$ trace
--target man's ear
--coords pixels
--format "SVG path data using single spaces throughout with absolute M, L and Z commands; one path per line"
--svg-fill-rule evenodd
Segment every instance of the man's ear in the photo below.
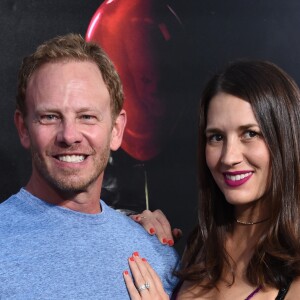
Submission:
M 111 138 L 110 145 L 110 149 L 113 151 L 117 150 L 120 146 L 121 145 L 124 131 L 127 120 L 127 116 L 125 110 L 121 110 L 121 111 L 117 117 L 116 117 L 113 125 Z
M 23 114 L 17 109 L 15 112 L 14 117 L 14 122 L 18 132 L 20 141 L 23 147 L 27 149 L 31 148 L 30 147 L 30 140 L 28 131 Z

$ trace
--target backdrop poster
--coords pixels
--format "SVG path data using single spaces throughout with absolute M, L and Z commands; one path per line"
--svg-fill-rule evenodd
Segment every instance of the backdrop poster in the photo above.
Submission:
M 17 73 L 22 57 L 32 52 L 38 44 L 52 37 L 70 32 L 81 33 L 86 39 L 100 43 L 115 63 L 124 85 L 125 97 L 125 107 L 128 112 L 129 121 L 121 149 L 112 154 L 105 178 L 105 182 L 101 197 L 115 207 L 132 211 L 139 211 L 146 208 L 163 210 L 170 219 L 173 226 L 181 227 L 187 235 L 196 221 L 197 197 L 197 109 L 203 85 L 214 72 L 228 62 L 240 58 L 262 59 L 272 61 L 284 69 L 300 84 L 300 44 L 299 39 L 300 17 L 300 2 L 295 0 L 285 1 L 274 0 L 256 1 L 230 0 L 226 1 L 172 0 L 110 0 L 104 1 L 62 0 L 3 0 L 0 4 L 1 39 L 0 100 L 2 132 L 0 139 L 0 176 L 1 180 L 0 199 L 4 200 L 27 182 L 31 168 L 29 155 L 21 148 L 13 122 L 13 114 L 15 106 L 16 82 Z M 177 247 L 182 250 L 184 238 Z

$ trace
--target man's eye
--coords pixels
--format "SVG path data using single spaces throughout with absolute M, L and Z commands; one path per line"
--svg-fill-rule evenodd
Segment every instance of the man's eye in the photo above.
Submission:
M 81 119 L 81 122 L 88 124 L 92 124 L 96 123 L 97 119 L 98 118 L 94 115 L 88 115 L 84 114 L 86 115 L 81 115 L 79 118 L 80 121 Z
M 93 116 L 89 115 L 82 115 L 81 118 L 85 120 L 90 120 L 94 118 Z
M 41 123 L 52 123 L 57 121 L 58 119 L 59 121 L 59 116 L 52 114 L 49 114 L 45 115 L 41 115 L 39 119 Z
M 47 115 L 42 118 L 44 118 L 50 120 L 57 119 L 57 116 L 53 115 Z

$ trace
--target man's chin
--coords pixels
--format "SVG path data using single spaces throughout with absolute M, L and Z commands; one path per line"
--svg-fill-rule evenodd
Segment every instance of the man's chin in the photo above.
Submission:
M 54 177 L 48 178 L 48 181 L 51 185 L 58 193 L 63 194 L 72 195 L 81 193 L 86 192 L 91 185 L 97 180 L 99 176 L 96 176 L 92 178 L 86 179 L 81 179 L 77 176 L 73 176 L 76 178 L 72 178 L 72 176 L 67 176 L 63 178 L 60 178 Z
M 64 184 L 57 182 L 54 183 L 56 184 L 52 184 L 53 188 L 59 192 L 61 194 L 68 194 L 70 195 L 82 193 L 87 191 L 87 189 L 88 185 L 86 183 L 85 185 L 81 184 L 73 184 L 67 183 L 69 184 Z

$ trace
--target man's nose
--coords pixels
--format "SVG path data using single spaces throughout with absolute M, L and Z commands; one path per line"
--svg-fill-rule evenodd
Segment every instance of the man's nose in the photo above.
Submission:
M 79 124 L 76 123 L 76 120 L 64 120 L 60 125 L 59 130 L 57 134 L 57 142 L 62 143 L 63 143 L 69 146 L 75 143 L 80 143 L 82 140 L 82 134 L 79 127 Z

